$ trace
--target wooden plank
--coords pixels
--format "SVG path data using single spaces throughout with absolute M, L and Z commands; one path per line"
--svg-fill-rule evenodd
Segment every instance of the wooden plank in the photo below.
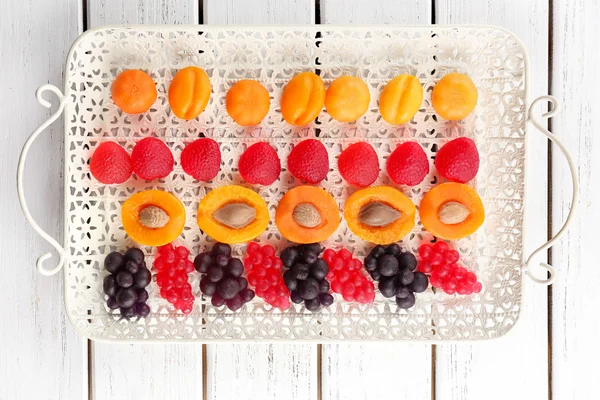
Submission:
M 317 392 L 316 345 L 278 344 L 220 344 L 207 346 L 207 399 L 246 399 L 267 400 L 290 399 L 317 399 Z
M 322 399 L 329 399 L 427 399 L 431 397 L 432 357 L 431 345 L 417 344 L 395 343 L 370 344 L 353 344 L 323 345 L 322 370 Z M 340 0 L 321 0 L 321 18 L 324 23 L 337 24 L 359 23 L 364 24 L 406 24 L 429 23 L 431 19 L 431 1 L 425 0 L 410 2 L 401 2 L 389 0 L 358 0 L 351 2 Z M 391 383 L 399 379 L 405 383 L 399 391 L 398 384 Z M 376 382 L 386 382 L 389 384 L 373 384 Z
M 600 144 L 598 140 L 600 105 L 597 96 L 600 80 L 596 68 L 600 60 L 600 42 L 596 39 L 600 34 L 597 18 L 600 13 L 600 3 L 581 0 L 553 0 L 552 94 L 559 99 L 563 107 L 561 113 L 551 121 L 552 131 L 565 143 L 579 168 L 580 190 L 579 211 L 568 236 L 552 249 L 552 264 L 557 268 L 558 278 L 552 289 L 552 394 L 554 399 L 597 399 L 597 376 L 592 366 L 600 356 L 600 345 L 598 339 L 600 323 L 592 308 L 600 302 L 600 271 L 597 267 L 596 240 L 595 230 L 600 224 L 600 212 L 596 209 L 600 203 Z M 554 145 L 552 161 L 552 219 L 553 231 L 557 232 L 566 218 L 571 204 L 571 187 L 569 171 L 562 155 Z
M 66 0 L 50 2 L 39 0 L 28 0 L 4 3 L 0 15 L 0 66 L 2 73 L 0 77 L 0 120 L 2 124 L 2 147 L 0 151 L 0 203 L 2 207 L 2 222 L 0 230 L 0 254 L 2 261 L 0 276 L 3 288 L 0 298 L 5 306 L 0 323 L 1 341 L 0 354 L 0 399 L 87 398 L 87 341 L 79 335 L 68 320 L 64 304 L 64 292 L 62 272 L 50 278 L 40 275 L 35 267 L 36 257 L 52 249 L 30 227 L 23 216 L 17 200 L 15 179 L 19 153 L 28 135 L 52 113 L 35 101 L 34 92 L 40 84 L 51 83 L 61 87 L 66 56 L 71 44 L 81 32 L 81 8 L 78 0 Z M 62 211 L 63 125 L 61 119 L 41 135 L 31 149 L 25 170 L 24 185 L 30 211 L 40 225 L 52 236 L 58 238 L 62 237 Z M 55 254 L 47 263 L 51 265 L 58 260 Z M 57 98 L 50 96 L 51 103 L 56 104 Z
M 525 276 L 523 306 L 518 324 L 508 336 L 488 345 L 441 345 L 437 347 L 436 374 L 436 398 L 440 400 L 455 398 L 468 399 L 494 399 L 499 398 L 548 399 L 548 389 L 547 288 L 536 285 Z M 528 49 L 531 66 L 530 83 L 530 99 L 546 94 L 548 89 L 548 1 L 507 0 L 502 2 L 473 0 L 436 1 L 436 24 L 491 24 L 503 26 L 513 31 L 524 43 Z M 545 241 L 547 236 L 547 141 L 531 126 L 528 135 L 528 163 L 526 197 L 527 226 L 524 236 L 526 254 Z M 510 370 L 510 381 L 502 381 L 497 378 L 506 376 Z
M 88 0 L 88 24 L 90 28 L 110 24 L 195 24 L 199 23 L 199 0 L 141 0 L 137 1 L 119 0 Z
M 309 344 L 260 344 L 232 345 L 207 345 L 207 398 L 212 399 L 278 399 L 282 398 L 308 400 L 317 398 L 317 346 Z M 205 24 L 293 24 L 314 23 L 314 2 L 310 0 L 281 1 L 273 0 L 255 0 L 242 2 L 233 0 L 204 0 L 203 12 Z
M 321 22 L 325 24 L 430 24 L 432 16 L 432 2 L 429 0 L 405 1 L 391 0 L 355 0 L 351 1 L 343 0 L 320 0 Z
M 99 343 L 93 342 L 92 371 L 93 399 L 105 399 L 134 398 L 153 399 L 178 398 L 203 398 L 202 362 L 202 346 L 190 344 L 150 345 L 146 344 L 130 345 L 120 345 Z M 89 28 L 107 24 L 195 24 L 199 23 L 198 0 L 146 0 L 135 2 L 124 0 L 88 1 L 88 18 Z
M 203 0 L 203 7 L 204 23 L 209 24 L 275 24 L 279 25 L 284 24 L 313 24 L 315 21 L 315 12 L 314 1 L 310 0 L 247 0 L 243 1 L 229 0 Z

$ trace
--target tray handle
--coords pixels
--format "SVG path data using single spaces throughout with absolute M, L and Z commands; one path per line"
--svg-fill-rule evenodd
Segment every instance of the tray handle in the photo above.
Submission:
M 573 221 L 578 205 L 579 199 L 579 185 L 576 166 L 569 152 L 560 140 L 543 126 L 541 122 L 552 117 L 558 113 L 560 109 L 560 103 L 554 96 L 545 95 L 537 98 L 533 101 L 528 111 L 528 119 L 539 131 L 556 145 L 563 154 L 568 164 L 571 175 L 572 185 L 572 197 L 570 210 L 566 220 L 560 230 L 547 242 L 531 253 L 524 263 L 524 270 L 530 278 L 537 283 L 546 285 L 550 285 L 556 280 L 556 270 L 550 265 L 543 262 L 539 262 L 539 267 L 547 271 L 550 275 L 545 279 L 541 279 L 536 277 L 530 272 L 534 263 L 533 259 L 542 252 L 554 245 L 568 231 L 569 227 Z M 547 101 L 551 106 L 549 111 L 541 115 L 541 119 L 535 116 L 533 112 L 534 107 L 539 103 Z
M 53 92 L 59 100 L 58 109 L 29 136 L 22 149 L 19 159 L 17 171 L 17 191 L 20 204 L 26 219 L 36 232 L 55 249 L 59 256 L 57 264 L 51 269 L 44 268 L 44 262 L 53 256 L 50 252 L 44 254 L 39 257 L 36 262 L 36 267 L 42 275 L 49 276 L 57 273 L 63 266 L 65 259 L 65 252 L 62 246 L 39 226 L 33 218 L 29 211 L 26 201 L 23 186 L 23 173 L 25 161 L 30 147 L 37 137 L 62 114 L 65 106 L 65 102 L 63 94 L 56 86 L 50 84 L 46 84 L 39 87 L 36 92 L 36 100 L 43 106 L 47 108 L 51 108 L 51 103 L 43 98 L 43 94 L 47 91 Z

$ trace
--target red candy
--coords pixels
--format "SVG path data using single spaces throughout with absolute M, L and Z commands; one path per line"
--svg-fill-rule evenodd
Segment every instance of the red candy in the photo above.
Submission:
M 193 262 L 188 259 L 189 255 L 188 249 L 182 246 L 174 247 L 170 244 L 158 248 L 158 254 L 154 262 L 154 268 L 159 272 L 156 276 L 156 282 L 160 290 L 160 295 L 170 303 L 177 309 L 181 310 L 184 314 L 188 314 L 193 310 L 194 298 L 191 285 L 188 281 L 188 274 L 195 270 Z
M 442 146 L 438 151 L 436 155 L 434 164 L 439 173 L 448 180 L 456 182 L 465 183 L 469 181 L 475 177 L 478 171 L 480 162 L 479 155 L 475 143 L 470 138 L 464 137 L 460 137 L 449 142 Z
M 413 186 L 421 183 L 429 172 L 429 161 L 422 147 L 416 142 L 405 142 L 397 147 L 391 154 L 388 159 L 386 166 L 387 172 L 392 181 L 398 184 Z
M 124 182 L 130 177 L 132 172 L 131 161 L 129 154 L 121 146 L 114 142 L 104 142 L 99 145 L 92 155 L 90 162 L 90 172 L 99 182 L 106 184 L 119 184 Z
M 281 171 L 281 167 L 280 160 L 274 148 L 265 142 L 260 142 L 252 145 L 246 149 L 240 158 L 238 167 L 241 175 L 245 181 L 251 184 L 258 184 L 266 186 L 270 185 L 276 181 L 280 175 Z
M 296 178 L 311 184 L 316 184 L 325 179 L 329 170 L 329 161 L 327 151 L 325 147 L 319 140 L 313 139 L 308 139 L 299 143 L 293 148 L 288 157 L 287 166 L 289 172 Z
M 456 263 L 459 261 L 460 255 L 456 250 L 450 249 L 447 242 L 439 241 L 432 245 L 426 243 L 419 246 L 419 255 L 420 257 L 419 270 L 424 273 L 430 274 L 430 281 L 432 286 L 440 289 L 449 294 L 469 295 L 473 293 L 479 293 L 482 289 L 482 284 L 478 282 L 475 273 Z
M 331 282 L 331 291 L 341 294 L 345 301 L 355 301 L 364 304 L 372 303 L 375 297 L 374 284 L 363 274 L 362 263 L 357 259 L 352 257 L 352 254 L 346 249 L 342 249 L 337 252 L 331 249 L 327 249 L 323 254 L 323 259 L 327 262 L 330 267 L 329 272 L 325 278 Z
M 139 141 L 135 146 L 131 155 L 133 171 L 142 179 L 146 180 L 150 180 L 167 177 L 173 169 L 174 161 L 173 155 L 167 146 L 159 139 L 152 137 L 148 137 Z
M 377 179 L 380 170 L 378 158 L 376 152 L 370 144 L 364 142 L 360 142 L 352 145 L 345 149 L 340 155 L 338 161 L 338 168 L 341 175 L 348 183 L 361 187 L 365 187 L 370 185 Z
M 282 310 L 287 310 L 290 306 L 290 292 L 285 284 L 281 273 L 282 265 L 281 259 L 275 255 L 275 249 L 269 245 L 262 246 L 255 242 L 248 243 L 247 255 L 244 261 L 244 265 L 248 273 L 247 279 L 249 284 L 255 288 L 256 295 L 263 299 L 269 304 Z
M 213 139 L 207 138 L 202 138 L 196 140 L 185 147 L 181 154 L 181 166 L 184 171 L 195 179 L 201 181 L 211 181 L 218 173 L 220 168 L 221 156 L 219 145 Z

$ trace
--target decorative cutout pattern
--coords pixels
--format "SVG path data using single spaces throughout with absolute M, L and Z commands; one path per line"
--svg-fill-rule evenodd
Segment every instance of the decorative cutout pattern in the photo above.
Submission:
M 102 28 L 90 31 L 78 40 L 66 64 L 66 199 L 67 226 L 65 244 L 69 262 L 65 269 L 67 312 L 81 333 L 93 339 L 131 341 L 291 340 L 398 339 L 459 340 L 485 339 L 504 335 L 516 321 L 520 310 L 525 147 L 526 53 L 519 41 L 509 32 L 486 27 L 374 28 L 343 29 L 330 27 L 218 29 L 201 26 L 149 28 Z M 474 138 L 481 155 L 481 168 L 474 183 L 486 206 L 486 222 L 475 235 L 454 243 L 466 266 L 476 271 L 485 288 L 479 296 L 459 297 L 428 291 L 418 296 L 416 306 L 408 311 L 398 309 L 394 302 L 378 295 L 373 305 L 348 304 L 338 298 L 332 307 L 314 314 L 295 304 L 286 313 L 272 309 L 258 298 L 236 313 L 214 308 L 199 294 L 198 274 L 194 272 L 195 308 L 190 316 L 176 314 L 158 294 L 154 283 L 149 287 L 152 312 L 148 319 L 127 321 L 107 309 L 102 291 L 103 259 L 108 252 L 135 245 L 122 230 L 120 215 L 122 201 L 137 191 L 153 188 L 171 191 L 184 202 L 189 217 L 179 241 L 196 254 L 212 244 L 195 223 L 198 200 L 208 191 L 222 185 L 243 183 L 237 171 L 237 160 L 248 144 L 267 139 L 278 151 L 284 170 L 280 179 L 270 187 L 253 187 L 267 202 L 272 218 L 268 231 L 258 238 L 280 249 L 288 245 L 278 234 L 273 222 L 276 205 L 287 189 L 298 184 L 285 169 L 286 158 L 294 144 L 306 137 L 319 137 L 329 150 L 331 171 L 322 185 L 342 206 L 352 190 L 343 183 L 336 166 L 337 155 L 350 144 L 363 139 L 371 143 L 379 154 L 382 170 L 378 184 L 391 184 L 384 171 L 386 158 L 399 142 L 418 140 L 431 158 L 442 144 L 458 135 Z M 176 163 L 185 144 L 200 136 L 213 137 L 220 143 L 223 161 L 219 175 L 210 184 L 200 184 L 184 174 L 179 164 L 165 180 L 144 182 L 133 176 L 125 185 L 105 186 L 90 177 L 88 161 L 98 143 L 113 139 L 130 151 L 138 139 L 150 135 L 160 137 L 173 151 Z M 322 111 L 316 122 L 304 128 L 294 128 L 284 122 L 278 107 L 282 88 L 293 75 L 306 70 L 317 71 L 327 84 L 345 73 L 363 78 L 372 90 L 370 110 L 356 123 L 339 124 Z M 167 103 L 168 85 L 178 69 L 193 64 L 206 69 L 214 89 L 206 110 L 195 120 L 183 121 L 174 116 Z M 477 109 L 465 121 L 449 122 L 437 117 L 430 103 L 431 91 L 436 81 L 449 71 L 468 72 L 480 91 Z M 382 120 L 377 108 L 379 94 L 386 82 L 401 72 L 417 75 L 425 89 L 424 105 L 410 123 L 393 127 Z M 259 128 L 241 128 L 232 121 L 224 109 L 225 94 L 231 85 L 243 78 L 257 79 L 271 92 L 271 110 Z M 110 100 L 110 85 L 117 74 L 133 67 L 149 72 L 157 84 L 159 97 L 149 112 L 141 115 L 124 115 Z M 345 246 L 363 257 L 372 246 L 354 236 L 343 222 L 325 246 Z M 424 193 L 442 180 L 433 169 L 421 186 L 400 188 L 418 205 Z M 419 223 L 401 244 L 414 252 L 422 240 L 432 240 Z M 146 248 L 148 265 L 152 265 L 152 248 Z M 236 246 L 235 253 L 242 256 L 245 246 Z

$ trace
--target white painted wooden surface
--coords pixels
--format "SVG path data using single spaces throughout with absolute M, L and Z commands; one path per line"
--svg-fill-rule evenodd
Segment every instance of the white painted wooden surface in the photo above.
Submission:
M 507 336 L 495 342 L 437 346 L 436 375 L 436 399 L 505 399 L 509 398 L 535 400 L 548 399 L 548 368 L 547 289 L 526 278 L 524 282 L 524 303 L 519 322 Z M 524 0 L 487 1 L 475 0 L 440 1 L 436 2 L 436 24 L 460 24 L 470 23 L 500 25 L 512 31 L 523 41 L 529 52 L 531 73 L 529 78 L 531 99 L 548 93 L 548 1 Z M 526 216 L 527 222 L 524 238 L 526 254 L 547 240 L 547 141 L 530 125 L 528 132 L 528 156 Z M 510 373 L 510 381 L 506 378 L 506 384 L 498 384 L 497 376 L 506 376 Z
M 354 344 L 323 345 L 322 375 L 323 385 L 323 399 L 342 399 L 346 400 L 375 399 L 429 399 L 432 395 L 432 346 L 423 344 Z M 358 0 L 345 7 L 343 0 L 321 1 L 321 18 L 324 23 L 335 24 L 359 23 L 366 24 L 388 23 L 393 24 L 430 24 L 432 12 L 430 0 L 422 0 L 410 2 L 383 0 Z M 402 391 L 394 382 L 400 379 L 407 384 L 402 384 Z
M 49 82 L 60 84 L 64 63 L 70 44 L 79 35 L 81 8 L 78 0 L 64 0 L 55 4 L 42 0 L 4 2 L 0 14 L 0 103 L 1 140 L 0 153 L 0 204 L 2 208 L 0 227 L 0 302 L 3 306 L 0 324 L 0 399 L 53 399 L 84 398 L 87 394 L 87 341 L 79 336 L 68 320 L 63 303 L 63 281 L 58 277 L 48 279 L 40 275 L 35 268 L 36 257 L 52 249 L 27 224 L 18 204 L 15 178 L 19 152 L 28 135 L 52 113 L 38 104 L 33 95 L 38 85 Z M 33 145 L 25 171 L 25 189 L 30 210 L 41 226 L 56 238 L 62 236 L 62 118 Z M 56 262 L 56 255 L 47 262 Z
M 595 306 L 600 303 L 600 270 L 598 266 L 598 237 L 597 230 L 600 222 L 600 143 L 598 136 L 600 129 L 600 102 L 598 95 L 600 80 L 597 67 L 600 62 L 600 27 L 598 20 L 600 5 L 598 1 L 570 0 L 554 0 L 552 83 L 552 92 L 563 104 L 563 110 L 552 122 L 552 131 L 562 139 L 570 149 L 579 168 L 580 186 L 580 208 L 575 224 L 566 240 L 557 245 L 552 254 L 552 263 L 559 271 L 559 278 L 552 288 L 552 391 L 554 399 L 566 399 L 589 400 L 598 398 L 597 385 L 598 381 L 597 364 L 600 357 L 600 324 Z M 553 188 L 553 230 L 556 232 L 566 217 L 571 199 L 570 180 L 563 157 L 555 149 L 552 160 Z
M 552 131 L 565 139 L 579 166 L 582 204 L 572 234 L 552 252 L 552 262 L 560 274 L 550 293 L 552 307 L 549 311 L 547 291 L 526 281 L 525 306 L 520 323 L 504 340 L 468 345 L 437 345 L 434 359 L 428 345 L 308 345 L 304 344 L 192 345 L 112 345 L 93 343 L 91 359 L 91 396 L 95 399 L 145 398 L 358 399 L 371 398 L 449 399 L 547 399 L 550 393 L 553 399 L 596 399 L 594 362 L 600 358 L 599 325 L 591 310 L 599 301 L 600 274 L 592 249 L 594 228 L 600 224 L 600 214 L 593 208 L 600 200 L 598 181 L 600 146 L 594 136 L 600 127 L 593 117 L 600 114 L 600 104 L 596 92 L 600 86 L 596 68 L 600 52 L 599 3 L 586 0 L 553 0 L 552 33 L 552 93 L 564 102 L 563 113 L 552 122 Z M 35 102 L 33 92 L 42 82 L 61 84 L 65 56 L 70 45 L 82 29 L 83 1 L 87 1 L 87 26 L 128 23 L 198 23 L 202 14 L 204 23 L 219 24 L 233 23 L 314 24 L 319 3 L 321 23 L 431 23 L 432 1 L 358 0 L 163 0 L 24 0 L 5 3 L 0 14 L 0 121 L 5 135 L 0 148 L 0 204 L 4 205 L 0 227 L 0 279 L 3 283 L 0 300 L 7 305 L 0 323 L 0 400 L 38 398 L 61 399 L 88 399 L 87 341 L 79 337 L 67 320 L 63 306 L 62 279 L 39 277 L 33 266 L 36 257 L 48 249 L 26 224 L 17 205 L 14 179 L 18 153 L 27 135 L 50 114 Z M 435 0 L 436 23 L 492 23 L 514 30 L 528 48 L 531 62 L 531 95 L 536 96 L 548 92 L 549 1 L 545 0 Z M 62 130 L 59 122 L 33 146 L 26 170 L 26 189 L 33 215 L 54 235 L 60 235 L 62 187 Z M 525 241 L 529 251 L 545 240 L 547 223 L 546 141 L 530 128 L 528 184 L 528 230 Z M 552 212 L 554 232 L 561 226 L 570 205 L 569 178 L 563 158 L 555 149 L 552 160 Z M 203 347 L 206 351 L 206 365 L 203 371 Z M 318 364 L 319 349 L 322 353 L 322 365 Z
M 185 344 L 157 345 L 140 344 L 136 345 L 117 345 L 102 343 L 93 343 L 92 370 L 92 380 L 93 396 L 94 400 L 107 399 L 167 399 L 201 398 L 203 391 L 202 345 Z M 195 24 L 199 22 L 199 12 L 197 0 L 146 0 L 135 2 L 127 0 L 111 0 L 99 1 L 89 0 L 88 28 L 109 24 L 133 24 L 137 23 L 156 24 Z
M 265 400 L 282 398 L 309 400 L 317 399 L 317 345 L 305 344 L 261 344 L 233 345 L 207 345 L 207 394 L 209 399 L 248 399 Z M 234 0 L 204 0 L 204 24 L 314 24 L 314 2 L 310 0 L 281 1 L 275 0 L 254 0 L 243 4 Z

